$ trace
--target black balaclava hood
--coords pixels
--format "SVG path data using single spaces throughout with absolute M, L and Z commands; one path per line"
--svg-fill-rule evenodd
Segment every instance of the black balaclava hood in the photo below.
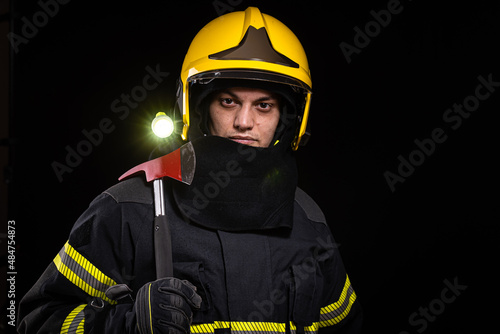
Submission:
M 175 200 L 183 215 L 196 224 L 209 228 L 227 231 L 239 231 L 268 229 L 280 227 L 291 227 L 293 216 L 293 204 L 295 191 L 297 183 L 297 170 L 293 155 L 285 150 L 269 148 L 257 148 L 241 144 L 228 139 L 216 136 L 205 136 L 192 141 L 196 157 L 196 169 L 193 181 L 190 185 L 179 183 L 173 183 L 173 192 Z
M 194 223 L 208 228 L 229 231 L 239 231 L 258 230 L 292 226 L 293 216 L 293 204 L 298 175 L 291 143 L 295 134 L 296 124 L 296 104 L 286 86 L 261 82 L 240 82 L 236 80 L 215 80 L 211 86 L 205 86 L 202 94 L 195 104 L 196 114 L 191 125 L 197 126 L 199 132 L 190 136 L 196 156 L 196 170 L 192 184 L 173 183 L 173 192 L 175 200 L 183 215 Z M 257 148 L 238 143 L 222 137 L 207 135 L 206 129 L 209 102 L 211 93 L 229 87 L 243 87 L 267 89 L 282 96 L 281 117 L 271 146 L 267 148 Z

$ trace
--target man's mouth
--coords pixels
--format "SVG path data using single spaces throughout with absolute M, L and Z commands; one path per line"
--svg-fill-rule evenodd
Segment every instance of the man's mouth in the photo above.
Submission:
M 230 139 L 241 144 L 249 145 L 251 146 L 256 144 L 257 142 L 258 141 L 254 138 L 249 136 L 232 136 L 228 138 Z

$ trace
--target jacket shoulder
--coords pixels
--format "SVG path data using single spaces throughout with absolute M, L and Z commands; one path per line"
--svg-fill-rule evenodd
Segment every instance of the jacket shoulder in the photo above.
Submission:
M 137 176 L 122 181 L 107 189 L 103 193 L 110 196 L 118 203 L 131 202 L 135 203 L 148 204 L 153 204 L 153 194 L 152 185 L 145 180 L 143 176 Z
M 297 187 L 295 194 L 295 201 L 304 211 L 308 219 L 320 223 L 327 224 L 324 214 L 316 202 L 306 193 L 301 189 Z

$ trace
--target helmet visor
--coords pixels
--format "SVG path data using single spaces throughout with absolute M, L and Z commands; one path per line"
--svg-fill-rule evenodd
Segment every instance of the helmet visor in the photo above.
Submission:
M 207 84 L 216 79 L 241 79 L 252 80 L 276 83 L 290 85 L 297 92 L 304 90 L 310 93 L 311 88 L 303 82 L 294 78 L 281 74 L 268 71 L 245 69 L 231 69 L 229 70 L 217 70 L 200 73 L 189 77 L 188 82 L 194 84 L 196 83 L 201 84 Z

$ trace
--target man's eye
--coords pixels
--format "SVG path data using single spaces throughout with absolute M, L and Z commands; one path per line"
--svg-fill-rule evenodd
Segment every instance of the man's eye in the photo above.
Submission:
M 221 104 L 224 105 L 229 106 L 233 104 L 234 103 L 233 99 L 229 98 L 222 98 L 221 100 Z
M 259 106 L 261 109 L 270 109 L 272 105 L 268 103 L 260 103 Z

